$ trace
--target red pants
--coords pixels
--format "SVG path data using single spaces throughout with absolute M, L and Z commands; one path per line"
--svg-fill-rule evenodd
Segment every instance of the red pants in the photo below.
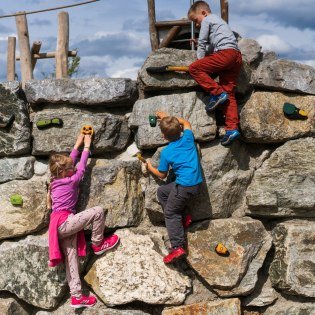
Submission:
M 207 92 L 213 95 L 221 94 L 223 91 L 228 92 L 229 98 L 222 107 L 225 118 L 225 129 L 228 130 L 238 129 L 238 124 L 239 122 L 237 105 L 235 97 L 235 87 L 242 64 L 242 57 L 240 52 L 234 49 L 226 49 L 204 57 L 192 63 L 189 67 L 189 72 L 196 82 Z M 210 76 L 212 74 L 219 74 L 219 84 L 214 81 Z

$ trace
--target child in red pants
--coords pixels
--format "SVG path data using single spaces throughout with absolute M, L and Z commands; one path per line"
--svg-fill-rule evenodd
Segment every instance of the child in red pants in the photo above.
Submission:
M 79 188 L 79 184 L 84 174 L 89 154 L 89 150 L 91 143 L 91 135 L 79 135 L 75 145 L 70 155 L 55 154 L 50 157 L 49 166 L 52 178 L 50 186 L 49 197 L 52 203 L 52 212 L 50 216 L 49 233 L 49 266 L 54 267 L 64 260 L 66 267 L 66 273 L 71 295 L 71 307 L 77 308 L 93 306 L 97 301 L 94 296 L 86 296 L 82 295 L 81 283 L 79 273 L 78 256 L 85 256 L 85 242 L 83 230 L 86 226 L 92 225 L 92 249 L 96 255 L 100 255 L 106 251 L 116 246 L 119 240 L 118 236 L 114 234 L 104 238 L 105 217 L 103 208 L 98 206 L 76 213 L 76 205 L 78 198 Z M 84 148 L 79 163 L 76 165 L 80 153 L 78 149 L 84 142 Z
M 188 17 L 191 21 L 195 22 L 197 27 L 200 27 L 197 52 L 197 56 L 198 60 L 192 63 L 189 67 L 189 71 L 191 75 L 195 80 L 206 92 L 210 93 L 210 97 L 209 101 L 206 105 L 206 112 L 214 111 L 218 106 L 222 107 L 225 118 L 225 126 L 226 134 L 221 140 L 221 144 L 226 146 L 230 144 L 236 139 L 240 137 L 238 126 L 239 121 L 237 105 L 235 97 L 235 91 L 236 83 L 242 64 L 242 57 L 237 45 L 237 41 L 233 33 L 227 23 L 216 15 L 212 14 L 209 5 L 204 1 L 198 1 L 193 4 L 188 12 Z M 219 74 L 219 85 L 211 78 L 211 74 Z M 209 50 L 210 54 L 206 55 L 207 45 Z

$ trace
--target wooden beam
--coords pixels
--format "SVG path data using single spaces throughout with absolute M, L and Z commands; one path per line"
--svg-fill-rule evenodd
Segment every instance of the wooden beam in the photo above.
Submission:
M 23 14 L 15 17 L 19 44 L 19 48 L 21 57 L 21 72 L 22 88 L 26 87 L 25 86 L 25 82 L 28 80 L 33 79 L 33 75 L 31 61 L 31 55 L 29 37 L 27 21 L 26 16 L 27 15 Z M 21 13 L 23 12 L 18 12 Z
M 229 9 L 228 0 L 220 0 L 221 10 L 221 18 L 228 23 L 229 17 Z
M 68 61 L 69 39 L 69 16 L 67 12 L 63 11 L 58 14 L 58 34 L 56 54 L 56 79 L 65 78 L 69 77 L 68 76 Z
M 14 81 L 15 79 L 15 62 L 16 44 L 16 37 L 8 37 L 7 56 L 7 81 Z
M 32 70 L 34 70 L 37 60 L 38 59 L 34 58 L 34 55 L 39 53 L 42 43 L 41 41 L 36 41 L 34 42 L 33 42 L 31 50 L 31 58 Z
M 148 11 L 149 25 L 149 29 L 152 52 L 153 51 L 159 48 L 159 39 L 158 32 L 156 26 L 155 6 L 155 0 L 147 0 L 148 4 Z
M 55 58 L 56 56 L 56 52 L 47 52 L 45 53 L 39 53 L 32 55 L 32 58 L 36 59 L 40 59 Z M 75 50 L 71 51 L 68 51 L 68 57 L 73 57 L 77 56 L 77 51 Z M 17 61 L 20 60 L 20 56 L 17 56 L 16 59 Z
M 156 28 L 158 29 L 163 28 L 167 28 L 175 26 L 190 26 L 192 22 L 187 19 L 181 19 L 181 20 L 163 21 L 157 21 L 155 24 Z
M 159 48 L 168 47 L 169 45 L 172 41 L 178 34 L 181 30 L 181 26 L 173 26 L 166 35 L 163 39 L 159 46 Z

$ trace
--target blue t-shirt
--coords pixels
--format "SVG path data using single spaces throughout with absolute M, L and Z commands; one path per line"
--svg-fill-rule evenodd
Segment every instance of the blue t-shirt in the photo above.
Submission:
M 194 136 L 192 130 L 186 129 L 181 137 L 177 140 L 171 142 L 161 151 L 160 158 L 160 163 L 158 169 L 161 172 L 168 172 L 170 165 L 175 172 L 176 178 L 176 183 L 185 186 L 193 186 L 198 184 L 202 182 L 202 177 L 200 164 L 198 155 L 194 141 Z

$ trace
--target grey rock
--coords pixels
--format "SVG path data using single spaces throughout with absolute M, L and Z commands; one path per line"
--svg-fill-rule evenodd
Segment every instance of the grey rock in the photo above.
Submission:
M 315 104 L 315 96 L 300 95 L 277 92 L 254 92 L 251 96 L 242 109 L 240 116 L 240 125 L 242 132 L 243 139 L 247 142 L 256 143 L 280 143 L 288 140 L 315 134 L 314 114 Z M 283 104 L 286 102 L 295 104 L 299 108 L 305 110 L 308 114 L 308 119 L 304 120 L 293 120 L 286 118 L 283 112 Z
M 4 315 L 27 315 L 31 314 L 27 311 L 25 309 L 20 303 L 13 298 L 9 297 L 4 298 L 0 297 L 0 304 L 1 314 Z
M 144 149 L 155 148 L 166 143 L 166 140 L 163 138 L 159 127 L 150 127 L 148 116 L 154 114 L 158 110 L 167 112 L 170 115 L 172 115 L 186 119 L 191 123 L 196 141 L 208 141 L 215 138 L 216 126 L 214 115 L 207 115 L 204 108 L 205 104 L 204 94 L 202 93 L 190 92 L 181 94 L 163 95 L 137 101 L 133 107 L 133 111 L 129 119 L 129 125 L 132 129 L 136 129 L 136 134 L 135 138 L 137 145 L 140 149 Z
M 35 158 L 31 156 L 27 157 L 15 158 L 6 158 L 0 159 L 0 183 L 1 183 L 16 179 L 29 179 L 33 176 L 34 172 L 34 166 Z
M 95 261 L 84 278 L 94 291 L 105 304 L 110 306 L 126 304 L 135 301 L 141 301 L 150 304 L 182 304 L 191 287 L 191 283 L 189 278 L 174 268 L 170 268 L 163 263 L 162 251 L 165 255 L 165 249 L 161 248 L 147 232 L 133 229 L 123 229 L 115 232 L 120 236 L 120 245 L 113 250 L 102 256 Z M 161 234 L 160 238 L 162 242 Z
M 84 105 L 90 106 L 99 105 L 112 107 L 127 106 L 132 106 L 137 98 L 136 82 L 130 79 L 116 78 L 89 78 L 87 79 L 57 79 L 33 80 L 26 82 L 25 91 L 26 96 L 29 103 L 34 104 L 42 103 Z
M 283 299 L 282 300 L 277 302 L 273 305 L 267 308 L 265 312 L 264 311 L 264 315 L 311 315 L 315 314 L 315 303 L 309 302 L 310 303 L 305 302 L 305 303 L 290 301 Z
M 48 234 L 34 236 L 28 236 L 24 239 L 15 242 L 9 241 L 2 242 L 0 246 L 0 290 L 9 291 L 28 303 L 35 306 L 48 309 L 56 306 L 64 294 L 67 287 L 65 275 L 65 271 L 62 267 L 48 268 Z
M 236 298 L 232 298 L 234 299 L 229 299 L 217 301 L 206 302 L 177 307 L 166 309 L 162 312 L 162 315 L 184 315 L 197 314 L 222 315 L 220 314 L 229 315 L 241 315 L 241 309 L 240 300 Z
M 14 180 L 0 185 L 0 214 L 1 218 L 0 225 L 0 239 L 14 238 L 20 236 L 26 235 L 41 229 L 47 224 L 49 212 L 46 208 L 46 178 L 34 176 L 28 180 Z M 18 194 L 22 196 L 23 200 L 23 206 L 13 206 L 10 201 L 10 197 L 14 194 Z
M 35 175 L 42 176 L 46 174 L 48 169 L 48 162 L 47 160 L 39 159 L 35 161 L 34 167 L 34 171 Z
M 186 210 L 191 213 L 194 221 L 210 218 L 224 218 L 229 217 L 237 211 L 244 213 L 246 205 L 245 193 L 253 175 L 254 170 L 260 166 L 262 162 L 269 156 L 271 151 L 262 146 L 249 146 L 243 143 L 235 143 L 229 148 L 222 146 L 217 140 L 201 147 L 201 164 L 204 181 L 200 194 L 189 202 Z M 163 185 L 165 183 L 150 175 L 145 182 L 145 208 L 151 220 L 154 224 L 164 222 L 164 218 L 162 209 L 156 197 L 156 192 L 159 185 Z M 152 158 L 152 164 L 157 167 L 159 163 L 159 156 L 161 149 L 159 149 Z M 169 181 L 174 180 L 170 171 Z
M 42 110 L 34 113 L 33 120 L 34 121 L 32 133 L 33 139 L 33 155 L 48 155 L 54 152 L 70 152 L 83 125 L 92 125 L 94 129 L 95 134 L 93 154 L 98 155 L 108 152 L 122 150 L 127 144 L 130 134 L 128 127 L 127 119 L 121 115 L 115 115 L 99 111 L 95 112 L 82 109 L 64 106 L 52 105 L 48 105 Z M 53 126 L 45 129 L 38 129 L 36 125 L 36 121 L 43 119 L 51 119 L 57 117 L 63 120 L 63 128 Z
M 188 73 L 182 72 L 167 72 L 154 74 L 146 72 L 146 68 L 151 67 L 158 67 L 167 65 L 188 66 L 193 62 L 197 60 L 195 51 L 186 50 L 169 48 L 161 48 L 151 53 L 144 63 L 139 73 L 138 81 L 141 88 L 144 92 L 160 90 L 169 91 L 197 88 L 198 84 L 194 80 Z M 249 85 L 251 74 L 250 69 L 244 65 L 237 83 L 236 91 L 243 94 L 250 89 Z M 218 77 L 214 80 L 218 81 Z
M 185 89 L 199 86 L 192 78 L 188 73 L 178 72 L 172 72 L 157 74 L 151 74 L 146 71 L 146 68 L 151 67 L 158 67 L 167 65 L 188 66 L 194 61 L 196 60 L 196 52 L 188 50 L 184 50 L 168 48 L 161 48 L 151 53 L 145 61 L 139 73 L 139 81 L 141 81 L 144 91 L 161 90 L 166 90 Z
M 242 54 L 243 61 L 245 61 L 249 63 L 250 64 L 254 64 L 258 62 L 262 56 L 261 48 L 262 48 L 260 44 L 256 41 L 252 39 L 242 38 L 238 41 L 238 46 Z
M 27 107 L 26 103 L 20 98 L 19 91 L 19 86 L 15 81 L 10 84 L 0 84 L 0 124 L 6 124 L 14 114 L 14 120 L 5 128 L 0 127 L 0 157 L 7 156 L 28 154 L 30 151 L 30 125 Z
M 252 216 L 273 217 L 315 217 L 315 211 L 315 138 L 307 138 L 288 141 L 282 146 L 275 150 L 272 154 L 255 173 L 252 181 L 246 192 L 247 202 L 248 208 L 247 213 Z
M 80 195 L 78 203 L 78 210 L 82 210 L 96 206 L 102 206 L 107 213 L 106 218 L 106 226 L 112 228 L 119 227 L 134 226 L 139 224 L 142 218 L 143 208 L 143 197 L 140 182 L 141 172 L 139 160 L 128 161 L 124 161 L 97 159 L 91 159 L 88 165 L 80 191 Z
M 260 64 L 258 68 L 254 71 L 252 75 L 251 82 L 254 86 L 262 88 L 283 91 L 289 91 L 294 92 L 311 94 L 315 95 L 315 84 L 314 80 L 315 74 L 315 70 L 313 67 L 292 61 L 281 59 L 277 59 L 272 61 L 268 60 Z
M 228 297 L 248 294 L 253 291 L 258 278 L 257 274 L 263 263 L 272 243 L 272 239 L 260 221 L 248 218 L 234 219 L 230 218 L 207 221 L 192 226 L 187 233 L 189 255 L 187 259 L 190 265 L 210 286 L 219 296 Z M 220 256 L 215 251 L 215 247 L 219 242 L 223 243 L 229 251 L 230 256 Z
M 315 228 L 315 221 L 299 220 L 292 220 L 277 225 L 273 232 L 274 245 L 276 249 L 275 256 L 271 264 L 270 271 L 270 278 L 273 285 L 278 289 L 290 295 L 297 295 L 307 297 L 315 297 L 315 276 L 314 272 L 315 256 L 314 248 Z

